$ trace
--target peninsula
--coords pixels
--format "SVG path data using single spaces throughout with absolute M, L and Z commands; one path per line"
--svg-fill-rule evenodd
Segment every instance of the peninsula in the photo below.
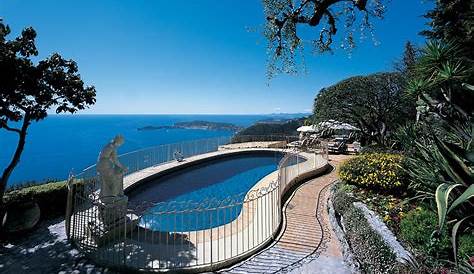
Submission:
M 236 125 L 230 123 L 214 122 L 195 120 L 197 121 L 183 122 L 178 122 L 173 125 L 153 126 L 148 126 L 137 128 L 137 130 L 142 131 L 154 130 L 167 129 L 191 129 L 214 130 L 240 131 L 243 128 Z

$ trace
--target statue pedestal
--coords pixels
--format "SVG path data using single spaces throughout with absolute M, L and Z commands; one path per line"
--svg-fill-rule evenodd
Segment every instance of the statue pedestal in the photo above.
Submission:
M 127 215 L 128 196 L 122 195 L 120 196 L 101 197 L 98 206 L 100 223 L 96 224 L 90 223 L 88 225 L 88 229 L 92 239 L 94 240 L 98 247 L 107 246 L 107 245 L 125 240 L 127 234 L 135 229 L 140 219 L 135 215 L 130 213 Z
M 113 227 L 124 221 L 124 218 L 126 218 L 128 201 L 128 197 L 124 195 L 119 196 L 112 196 L 104 197 L 100 198 L 99 211 L 99 215 L 101 220 L 106 228 L 109 227 Z

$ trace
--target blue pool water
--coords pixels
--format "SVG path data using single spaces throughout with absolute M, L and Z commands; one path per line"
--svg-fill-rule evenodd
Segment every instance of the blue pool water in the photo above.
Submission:
M 147 208 L 141 220 L 141 225 L 155 231 L 174 231 L 178 232 L 199 230 L 219 226 L 231 222 L 240 214 L 241 206 L 235 205 L 219 211 L 207 210 L 205 208 L 214 208 L 218 206 L 237 204 L 241 202 L 249 190 L 261 179 L 277 169 L 278 163 L 282 156 L 280 153 L 261 153 L 256 154 L 233 156 L 197 165 L 147 183 L 128 194 L 131 204 L 139 204 L 144 201 L 158 204 Z M 172 211 L 183 212 L 178 214 L 159 214 Z

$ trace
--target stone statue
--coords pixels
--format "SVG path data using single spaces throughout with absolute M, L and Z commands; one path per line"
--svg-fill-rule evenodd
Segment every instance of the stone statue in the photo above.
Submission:
M 128 169 L 118 161 L 117 152 L 117 148 L 124 143 L 124 139 L 122 135 L 117 135 L 114 139 L 103 148 L 99 155 L 96 167 L 100 180 L 101 184 L 101 188 L 99 196 L 101 199 L 106 198 L 112 198 L 122 196 L 124 195 L 123 188 L 123 175 Z

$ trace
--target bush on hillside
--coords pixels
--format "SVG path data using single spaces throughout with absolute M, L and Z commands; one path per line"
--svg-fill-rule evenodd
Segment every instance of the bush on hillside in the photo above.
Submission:
M 360 187 L 383 192 L 393 192 L 400 193 L 406 190 L 406 183 L 404 177 L 404 173 L 401 165 L 403 158 L 400 154 L 376 153 L 371 153 L 369 154 L 362 154 L 343 163 L 339 171 L 339 176 L 345 183 L 355 185 Z

